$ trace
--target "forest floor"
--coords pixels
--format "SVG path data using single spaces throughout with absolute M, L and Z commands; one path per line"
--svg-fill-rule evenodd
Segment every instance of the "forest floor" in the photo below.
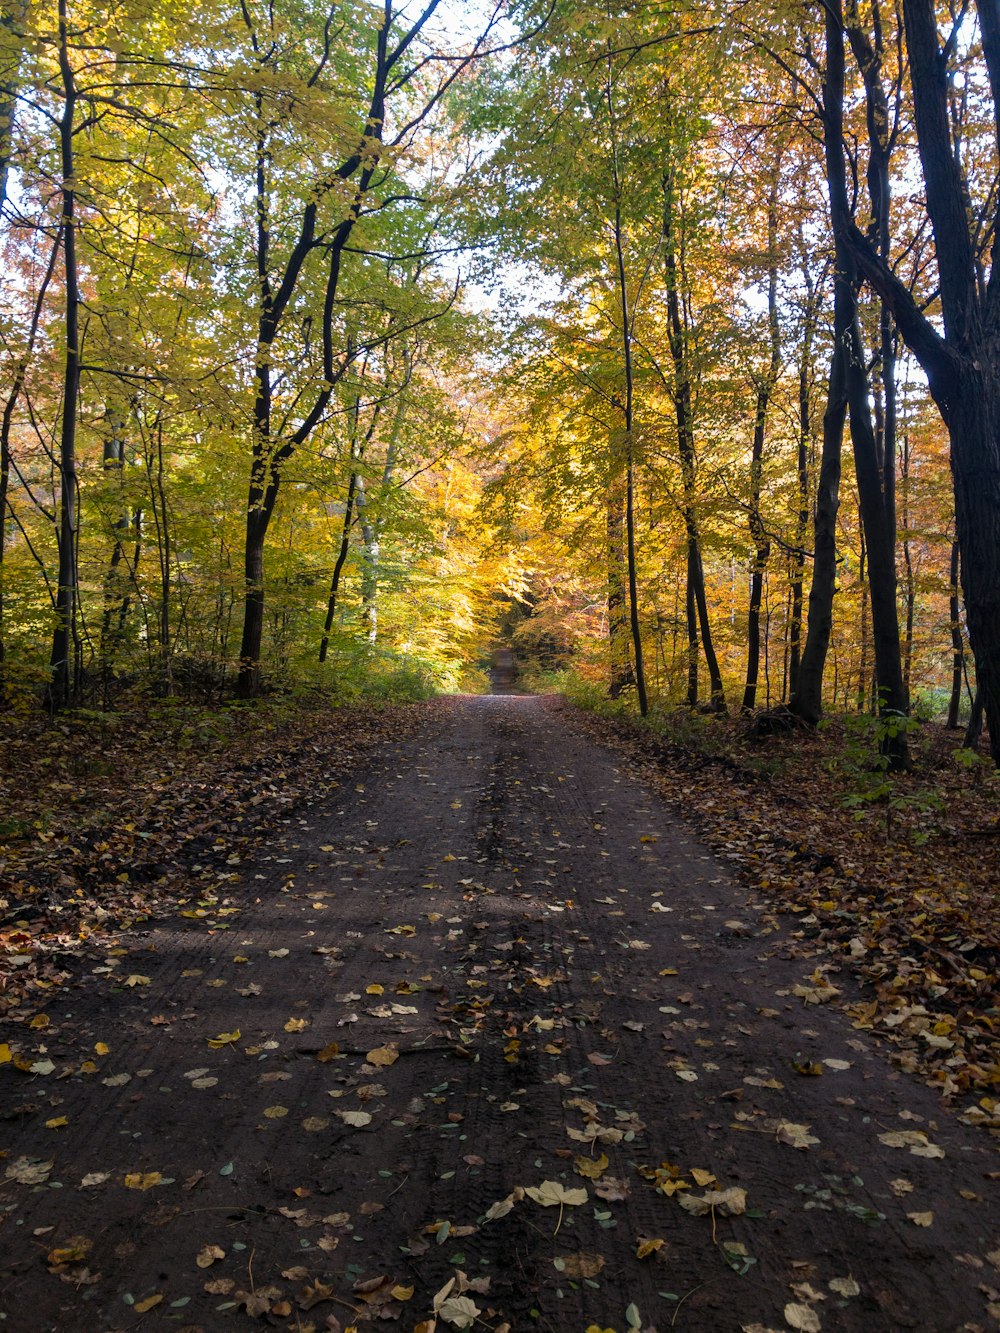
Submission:
M 368 713 L 174 720 L 93 738 L 107 718 L 23 723 L 6 739 L 0 862 L 3 883 L 0 1063 L 0 1326 L 23 1333 L 260 1327 L 338 1330 L 372 1321 L 412 1329 L 602 1330 L 989 1330 L 1000 1324 L 1000 1217 L 996 1147 L 996 897 L 988 798 L 939 815 L 933 839 L 918 849 L 851 821 L 795 741 L 777 767 L 747 755 L 706 755 L 581 715 L 555 700 L 499 694 Z

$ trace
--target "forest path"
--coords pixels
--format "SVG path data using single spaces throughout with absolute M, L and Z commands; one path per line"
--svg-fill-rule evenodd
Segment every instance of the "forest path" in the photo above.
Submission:
M 431 1318 L 434 1295 L 461 1271 L 438 1317 L 439 1333 L 478 1313 L 480 1330 L 682 1329 L 969 1330 L 995 1327 L 987 1306 L 1000 1285 L 994 1151 L 985 1135 L 956 1121 L 929 1088 L 894 1071 L 871 1040 L 830 1004 L 807 1005 L 793 992 L 805 968 L 776 920 L 609 751 L 584 737 L 555 700 L 500 696 L 435 701 L 419 734 L 387 748 L 353 784 L 297 813 L 217 897 L 130 935 L 50 1005 L 45 1038 L 52 1069 L 33 1076 L 2 1067 L 0 1327 L 25 1333 L 134 1329 L 338 1328 L 368 1319 L 394 1319 L 406 1331 Z M 587 1198 L 549 1206 L 516 1194 L 509 1211 L 484 1222 L 490 1205 L 548 1180 Z M 703 1216 L 682 1206 L 683 1195 L 702 1197 Z M 637 1259 L 642 1239 L 664 1243 Z

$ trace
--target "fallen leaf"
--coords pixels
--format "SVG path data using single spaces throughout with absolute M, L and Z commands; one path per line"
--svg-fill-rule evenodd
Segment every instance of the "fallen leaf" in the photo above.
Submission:
M 159 1171 L 143 1173 L 129 1173 L 124 1176 L 124 1185 L 128 1188 L 143 1191 L 150 1189 L 161 1182 L 163 1178 Z
M 5 1178 L 24 1184 L 37 1184 L 44 1183 L 48 1178 L 53 1166 L 53 1161 L 39 1161 L 26 1157 L 19 1157 L 7 1167 L 5 1173 Z
M 581 1251 L 573 1254 L 561 1256 L 558 1262 L 561 1266 L 560 1270 L 569 1278 L 593 1278 L 602 1270 L 606 1262 L 604 1256 Z
M 730 1187 L 724 1190 L 708 1191 L 701 1197 L 687 1192 L 677 1195 L 678 1203 L 697 1217 L 716 1210 L 722 1216 L 742 1215 L 746 1210 L 746 1191 L 739 1187 Z
M 636 1258 L 640 1260 L 648 1258 L 649 1256 L 662 1250 L 666 1243 L 665 1239 L 659 1238 L 646 1238 L 640 1236 L 637 1241 Z
M 304 1031 L 309 1025 L 309 1019 L 290 1017 L 283 1026 L 285 1031 L 290 1033 Z
M 900 1148 L 907 1147 L 915 1155 L 931 1158 L 942 1158 L 946 1155 L 941 1148 L 929 1142 L 926 1135 L 919 1131 L 888 1131 L 877 1136 L 879 1141 L 887 1146 L 894 1148 Z
M 288 1108 L 280 1104 L 270 1106 L 264 1109 L 263 1115 L 269 1119 L 277 1119 L 282 1118 L 288 1115 Z
M 810 1126 L 793 1122 L 781 1121 L 777 1127 L 776 1134 L 778 1141 L 798 1149 L 808 1149 L 811 1145 L 818 1144 L 820 1140 L 808 1132 Z
M 219 1246 L 215 1244 L 206 1244 L 199 1252 L 196 1258 L 196 1266 L 202 1269 L 210 1267 L 213 1263 L 226 1257 L 226 1252 Z
M 57 1266 L 82 1262 L 91 1250 L 93 1243 L 90 1239 L 84 1236 L 74 1236 L 69 1238 L 64 1246 L 52 1250 L 47 1254 L 47 1259 L 50 1264 Z
M 228 1033 L 224 1032 L 219 1034 L 217 1038 L 208 1039 L 208 1044 L 210 1048 L 219 1049 L 236 1042 L 241 1038 L 241 1031 L 238 1029 Z
M 574 1160 L 574 1167 L 577 1173 L 585 1178 L 597 1180 L 609 1166 L 609 1160 L 603 1152 L 598 1159 L 594 1159 L 577 1156 Z
M 479 1307 L 467 1296 L 452 1296 L 443 1302 L 437 1312 L 439 1317 L 452 1324 L 459 1329 L 468 1329 L 472 1327 L 481 1312 Z
M 338 1111 L 336 1114 L 348 1125 L 354 1127 L 362 1127 L 371 1123 L 373 1117 L 370 1113 L 359 1111 Z
M 548 1180 L 535 1187 L 525 1187 L 524 1193 L 534 1201 L 543 1206 L 561 1206 L 566 1205 L 573 1206 L 585 1204 L 589 1197 L 586 1188 L 568 1189 L 557 1181 Z
M 844 1278 L 835 1278 L 830 1280 L 828 1285 L 832 1291 L 841 1296 L 846 1298 L 850 1298 L 858 1296 L 861 1290 L 860 1286 L 853 1277 L 848 1276 Z
M 380 1067 L 388 1067 L 395 1063 L 399 1056 L 399 1052 L 395 1045 L 390 1044 L 368 1051 L 366 1055 L 366 1061 L 370 1064 Z
M 819 1318 L 815 1311 L 809 1306 L 797 1303 L 788 1303 L 784 1308 L 784 1317 L 788 1326 L 803 1333 L 820 1333 L 822 1325 Z
M 136 1313 L 143 1314 L 147 1312 L 162 1302 L 164 1298 L 163 1293 L 156 1293 L 136 1303 L 133 1308 Z
M 933 1211 L 923 1211 L 921 1212 L 911 1212 L 907 1213 L 907 1218 L 917 1226 L 926 1227 L 931 1227 L 933 1220 Z

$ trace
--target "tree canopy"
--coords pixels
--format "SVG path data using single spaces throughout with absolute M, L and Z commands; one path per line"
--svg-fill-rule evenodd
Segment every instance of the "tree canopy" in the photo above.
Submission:
M 998 203 L 997 6 L 939 7 L 926 0 L 796 6 L 550 3 L 317 4 L 310 0 L 189 5 L 5 2 L 0 17 L 0 237 L 4 258 L 0 375 L 0 690 L 5 703 L 113 704 L 130 691 L 254 694 L 274 686 L 480 688 L 489 645 L 505 634 L 537 677 L 568 667 L 636 705 L 748 710 L 815 723 L 825 708 L 873 712 L 889 762 L 903 766 L 912 710 L 986 717 L 994 758 L 1000 760 L 1000 325 L 992 263 Z

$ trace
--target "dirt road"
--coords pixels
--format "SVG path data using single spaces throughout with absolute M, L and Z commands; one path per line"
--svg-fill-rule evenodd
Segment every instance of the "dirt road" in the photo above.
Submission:
M 371 1319 L 411 1330 L 439 1309 L 437 1327 L 564 1331 L 650 1329 L 974 1330 L 995 1328 L 1000 1271 L 995 1149 L 983 1132 L 959 1124 L 930 1089 L 895 1071 L 806 971 L 775 916 L 553 701 L 501 695 L 434 702 L 419 736 L 389 748 L 355 783 L 289 819 L 253 863 L 231 865 L 216 894 L 88 959 L 30 1032 L 34 1073 L 1 1067 L 0 1327 L 25 1333 L 132 1329 L 345 1328 Z

